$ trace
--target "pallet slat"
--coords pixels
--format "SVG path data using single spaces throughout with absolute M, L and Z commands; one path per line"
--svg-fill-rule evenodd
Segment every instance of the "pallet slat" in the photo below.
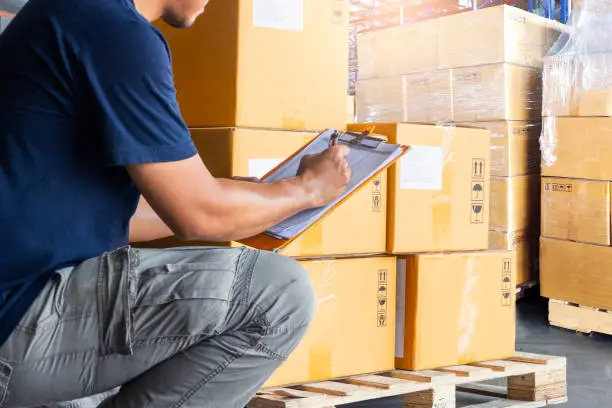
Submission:
M 495 400 L 471 406 L 467 408 L 526 408 L 541 407 L 566 401 L 566 358 L 525 353 L 517 353 L 515 357 L 503 360 L 495 360 L 475 364 L 446 367 L 437 370 L 411 371 L 396 370 L 374 375 L 359 375 L 335 381 L 325 381 L 263 390 L 249 403 L 248 408 L 332 408 L 351 403 L 399 395 L 404 395 L 405 406 L 423 408 L 438 406 L 443 399 L 445 406 L 454 407 L 454 397 L 456 392 L 465 392 L 497 398 Z M 508 388 L 478 383 L 499 378 L 508 378 Z

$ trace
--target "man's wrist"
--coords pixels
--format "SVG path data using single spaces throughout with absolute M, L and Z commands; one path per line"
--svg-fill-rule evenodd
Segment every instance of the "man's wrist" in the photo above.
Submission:
M 324 201 L 319 189 L 315 188 L 313 181 L 311 178 L 304 174 L 303 174 L 289 180 L 296 190 L 296 194 L 298 194 L 301 199 L 305 200 L 305 204 L 306 208 L 311 208 L 318 207 L 323 205 Z

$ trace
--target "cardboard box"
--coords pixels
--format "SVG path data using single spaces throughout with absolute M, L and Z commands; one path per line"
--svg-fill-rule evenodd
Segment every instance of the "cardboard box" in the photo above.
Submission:
M 543 135 L 546 136 L 542 146 L 544 158 L 549 157 L 548 166 L 542 166 L 542 176 L 591 179 L 596 180 L 612 180 L 612 118 L 563 118 L 552 118 L 544 123 Z
M 342 0 L 286 1 L 277 2 L 244 0 L 216 1 L 209 2 L 205 12 L 189 30 L 176 30 L 162 23 L 156 24 L 167 39 L 171 50 L 178 98 L 184 118 L 190 127 L 207 127 L 236 126 L 307 130 L 344 127 L 346 115 L 345 108 L 348 65 L 348 3 Z
M 299 237 L 281 251 L 285 255 L 295 257 L 308 257 L 355 254 L 369 254 L 384 253 L 386 244 L 386 220 L 387 180 L 385 172 L 353 195 L 324 220 Z M 204 162 L 214 176 L 226 178 L 240 176 L 261 177 L 312 139 L 318 134 L 311 132 L 281 131 L 257 129 L 231 128 L 219 128 L 215 129 L 191 129 L 192 136 Z M 157 247 L 183 246 L 187 244 L 173 237 L 148 244 Z M 189 245 L 212 245 L 205 242 L 190 242 Z M 223 243 L 220 245 L 241 245 L 237 243 Z
M 501 6 L 484 8 L 477 11 L 455 14 L 440 19 L 439 30 L 438 67 L 450 68 L 506 62 L 529 67 L 542 67 L 542 60 L 558 37 L 562 30 L 568 30 L 563 25 L 511 6 Z
M 489 249 L 494 250 L 511 250 L 515 251 L 516 257 L 516 281 L 517 285 L 538 280 L 539 258 L 539 231 L 535 229 L 533 230 L 525 230 L 505 232 L 493 231 L 489 231 Z
M 487 129 L 491 132 L 491 175 L 507 177 L 532 174 L 539 174 L 541 158 L 539 141 L 542 127 L 540 122 L 508 121 L 496 121 L 492 122 L 469 122 L 464 124 L 471 126 L 479 127 Z
M 612 247 L 593 245 L 545 238 L 541 238 L 541 293 L 544 297 L 578 304 L 584 306 L 612 310 L 612 272 Z
M 358 49 L 359 79 L 379 78 L 432 70 L 437 67 L 438 19 L 423 21 L 404 25 L 387 29 L 368 32 L 358 35 Z
M 427 123 L 452 121 L 452 101 L 451 74 L 450 70 L 438 70 L 428 72 L 358 81 L 356 95 L 358 118 L 358 122 L 422 122 Z
M 404 76 L 405 90 L 405 121 L 410 122 L 423 122 L 427 123 L 444 122 L 450 122 L 453 120 L 452 87 L 452 81 L 451 70 L 437 70 L 433 71 L 412 74 Z
M 488 245 L 489 215 L 489 132 L 485 130 L 458 126 L 439 126 L 419 124 L 375 124 L 375 132 L 387 136 L 391 142 L 409 145 L 411 149 L 398 163 L 389 169 L 389 197 L 387 237 L 387 252 L 396 254 L 407 253 L 487 249 Z M 357 124 L 348 126 L 351 131 L 362 131 L 371 125 Z
M 526 176 L 502 177 L 491 177 L 490 226 L 490 230 L 505 231 L 515 231 L 537 226 L 539 222 L 540 213 L 539 209 L 540 205 L 540 175 L 528 175 Z
M 397 309 L 396 368 L 414 370 L 429 369 L 510 357 L 515 353 L 515 310 L 516 258 L 513 251 L 489 251 L 481 252 L 414 255 L 398 260 L 397 297 Z
M 541 200 L 542 210 L 541 227 L 543 236 L 551 238 L 603 245 L 611 245 L 611 217 L 610 182 L 604 181 L 551 178 L 542 178 Z
M 453 103 L 454 121 L 462 122 L 508 120 L 526 120 L 537 121 L 541 119 L 542 87 L 542 78 L 539 70 L 510 64 L 492 64 L 453 69 Z
M 396 274 L 396 261 L 394 257 L 380 257 L 376 258 L 355 258 L 313 261 L 300 261 L 310 275 L 319 302 L 313 323 L 302 342 L 287 360 L 268 381 L 264 386 L 274 386 L 323 380 L 360 374 L 392 370 L 394 366 L 394 361 Z

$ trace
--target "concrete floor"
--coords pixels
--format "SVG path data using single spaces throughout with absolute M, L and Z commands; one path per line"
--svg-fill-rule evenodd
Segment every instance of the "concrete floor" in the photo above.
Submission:
M 588 336 L 548 326 L 547 317 L 547 300 L 535 296 L 518 301 L 517 342 L 517 350 L 568 357 L 568 365 L 569 403 L 562 405 L 557 405 L 561 408 L 604 408 L 612 407 L 612 336 L 599 335 L 595 334 Z M 364 403 L 346 405 L 347 408 L 402 408 L 401 399 L 395 398 Z M 473 404 L 480 401 L 474 400 L 460 400 L 459 406 Z

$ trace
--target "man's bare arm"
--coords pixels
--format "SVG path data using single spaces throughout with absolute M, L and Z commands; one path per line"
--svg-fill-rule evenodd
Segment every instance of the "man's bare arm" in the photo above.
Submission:
M 186 240 L 226 241 L 246 238 L 260 233 L 304 209 L 326 204 L 336 198 L 344 189 L 350 177 L 346 161 L 347 149 L 343 147 L 335 147 L 309 161 L 300 175 L 295 178 L 274 183 L 257 183 L 213 178 L 198 156 L 178 162 L 128 165 L 128 172 L 150 205 L 175 235 Z M 148 238 L 141 227 L 133 233 L 133 240 Z

